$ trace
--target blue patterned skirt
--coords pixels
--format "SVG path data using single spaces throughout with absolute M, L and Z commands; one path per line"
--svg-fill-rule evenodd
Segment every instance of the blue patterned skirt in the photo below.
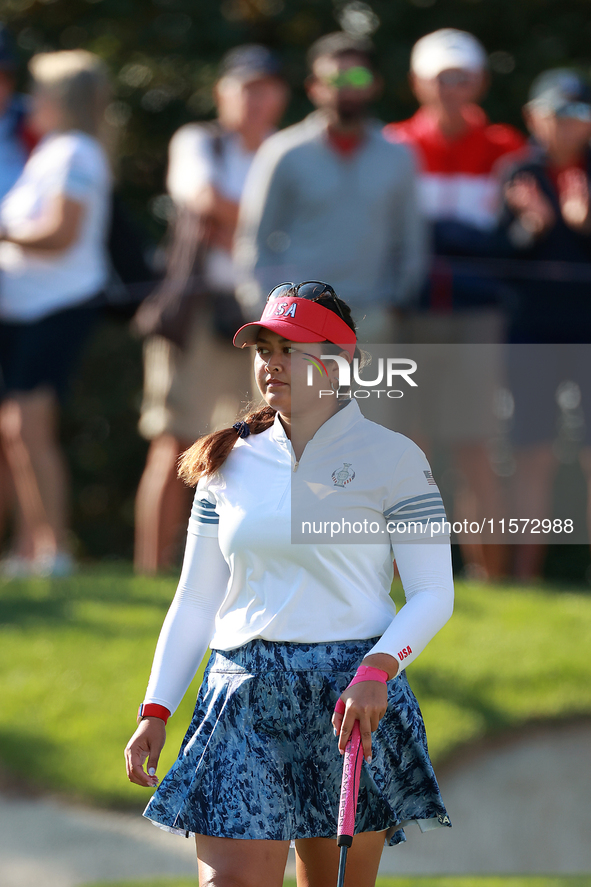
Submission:
M 148 804 L 144 815 L 161 827 L 188 836 L 194 834 L 247 839 L 284 840 L 336 836 L 343 757 L 339 753 L 331 722 L 334 704 L 377 639 L 314 644 L 296 644 L 254 640 L 235 650 L 212 652 L 198 697 L 195 712 L 177 759 Z M 404 673 L 388 683 L 389 707 L 372 738 L 372 764 L 363 763 L 355 832 L 387 830 L 387 841 L 392 845 L 405 840 L 402 826 L 416 820 L 422 831 L 451 824 L 444 806 L 428 754 L 425 730 L 418 704 Z

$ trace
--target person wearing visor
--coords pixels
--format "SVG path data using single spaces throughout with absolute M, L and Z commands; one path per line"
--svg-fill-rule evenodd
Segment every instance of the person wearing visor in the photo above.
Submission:
M 514 484 L 516 501 L 521 504 L 523 516 L 541 520 L 550 517 L 552 484 L 557 465 L 552 445 L 556 435 L 556 401 L 559 385 L 568 380 L 577 384 L 579 403 L 585 417 L 585 432 L 579 457 L 590 486 L 591 478 L 591 412 L 590 367 L 584 349 L 555 346 L 591 343 L 591 303 L 589 297 L 591 262 L 591 149 L 591 84 L 578 71 L 556 68 L 543 73 L 533 82 L 523 114 L 532 137 L 528 150 L 507 169 L 500 229 L 507 242 L 508 254 L 523 261 L 523 270 L 514 282 L 509 311 L 508 341 L 514 345 L 545 345 L 554 347 L 533 349 L 511 348 L 510 384 L 515 404 L 513 434 L 517 457 L 517 471 Z M 534 536 L 516 549 L 515 575 L 525 583 L 540 577 L 545 549 Z
M 327 353 L 349 361 L 359 356 L 355 326 L 348 305 L 324 282 L 281 283 L 272 290 L 259 320 L 240 327 L 233 341 L 237 347 L 255 347 L 255 377 L 265 404 L 230 427 L 199 439 L 183 456 L 180 473 L 189 484 L 197 486 L 180 583 L 161 632 L 137 728 L 126 749 L 128 779 L 145 787 L 156 787 L 158 759 L 165 740 L 165 722 L 181 701 L 209 645 L 211 653 L 192 720 L 178 758 L 149 803 L 144 815 L 160 826 L 196 838 L 200 882 L 215 886 L 281 887 L 290 841 L 295 839 L 298 883 L 314 887 L 336 882 L 338 863 L 336 835 L 343 751 L 356 719 L 360 722 L 364 757 L 356 822 L 358 832 L 350 852 L 346 876 L 358 887 L 374 885 L 384 840 L 393 845 L 404 840 L 403 825 L 416 820 L 422 831 L 450 824 L 429 759 L 421 714 L 404 671 L 452 614 L 453 590 L 449 537 L 444 534 L 440 545 L 424 541 L 421 529 L 444 516 L 443 504 L 423 453 L 409 439 L 364 419 L 354 399 L 337 397 L 338 373 Z M 380 526 L 378 534 L 360 544 L 292 544 L 290 494 L 293 473 L 324 495 L 341 497 L 343 513 L 357 505 Z M 326 363 L 326 377 L 317 374 L 296 408 L 292 399 L 297 380 L 305 378 L 310 359 Z M 408 601 L 397 613 L 389 594 L 395 557 Z M 414 519 L 414 528 L 405 536 L 406 520 Z
M 300 122 L 271 137 L 258 151 L 246 181 L 238 222 L 235 253 L 240 272 L 238 295 L 248 312 L 260 311 L 265 294 L 277 279 L 302 279 L 312 276 L 330 280 L 358 318 L 360 341 L 390 343 L 397 340 L 397 310 L 412 303 L 423 282 L 426 263 L 425 230 L 418 200 L 414 159 L 406 147 L 388 143 L 382 136 L 382 124 L 370 118 L 370 108 L 380 94 L 383 82 L 376 69 L 373 45 L 366 39 L 339 32 L 320 37 L 307 52 L 310 74 L 305 82 L 308 96 L 316 110 Z

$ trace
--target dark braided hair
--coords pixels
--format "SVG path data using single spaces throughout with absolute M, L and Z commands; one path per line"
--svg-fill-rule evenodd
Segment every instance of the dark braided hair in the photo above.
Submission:
M 221 468 L 239 438 L 263 432 L 273 424 L 277 412 L 268 405 L 254 409 L 251 403 L 245 412 L 234 426 L 211 433 L 199 439 L 180 456 L 178 474 L 189 486 L 195 486 L 200 478 L 210 476 Z M 349 306 L 343 300 L 337 299 L 343 318 L 349 327 L 356 333 L 356 326 L 353 320 Z M 340 317 L 338 309 L 333 298 L 329 295 L 318 298 L 317 302 Z M 333 348 L 337 354 L 341 349 L 331 343 L 327 343 L 329 348 Z M 361 353 L 356 346 L 355 357 L 360 357 Z

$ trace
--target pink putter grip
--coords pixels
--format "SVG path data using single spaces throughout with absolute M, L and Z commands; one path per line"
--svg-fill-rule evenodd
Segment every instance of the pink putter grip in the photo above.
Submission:
M 344 753 L 343 770 L 339 810 L 337 837 L 346 836 L 352 839 L 354 833 L 355 819 L 363 754 L 359 722 L 355 721 L 352 733 Z

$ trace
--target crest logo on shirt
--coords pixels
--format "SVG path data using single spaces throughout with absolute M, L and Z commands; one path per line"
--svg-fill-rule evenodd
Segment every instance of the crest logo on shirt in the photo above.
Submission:
M 352 463 L 344 463 L 342 468 L 335 469 L 335 470 L 332 474 L 332 478 L 335 486 L 343 488 L 355 478 L 355 471 L 351 469 Z

